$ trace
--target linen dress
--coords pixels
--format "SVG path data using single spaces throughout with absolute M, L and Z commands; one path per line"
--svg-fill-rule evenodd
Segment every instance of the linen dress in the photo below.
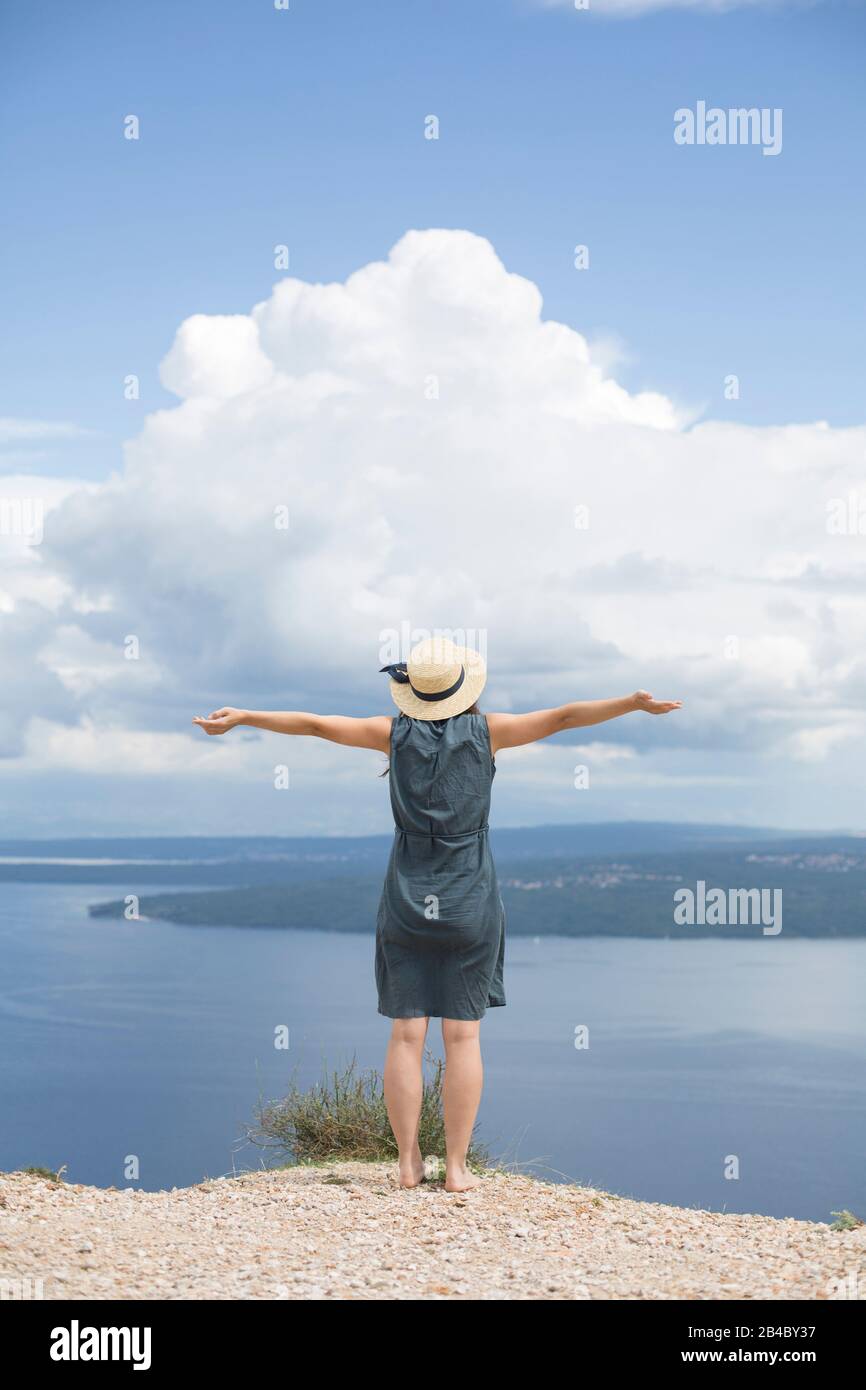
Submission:
M 488 818 L 495 767 L 485 715 L 465 713 L 442 720 L 417 720 L 401 713 L 391 721 L 389 792 L 396 827 L 377 917 L 375 967 L 379 1013 L 391 1018 L 438 1017 L 465 1020 L 480 1020 L 487 1008 L 506 1005 L 503 981 L 505 913 L 489 843 Z

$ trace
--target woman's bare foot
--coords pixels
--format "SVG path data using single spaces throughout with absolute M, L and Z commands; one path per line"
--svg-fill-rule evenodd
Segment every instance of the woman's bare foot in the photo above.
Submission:
M 425 1180 L 425 1169 L 423 1160 L 420 1152 L 420 1148 L 416 1146 L 416 1151 L 404 1159 L 401 1155 L 398 1164 L 398 1180 L 401 1187 L 406 1188 L 414 1188 Z
M 471 1173 L 465 1165 L 446 1167 L 445 1190 L 451 1192 L 464 1192 L 480 1185 L 480 1178 Z

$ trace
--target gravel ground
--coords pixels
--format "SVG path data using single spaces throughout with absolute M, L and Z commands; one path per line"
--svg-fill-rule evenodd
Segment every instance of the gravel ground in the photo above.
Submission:
M 50 1182 L 24 1173 L 0 1174 L 0 1281 L 0 1297 L 99 1299 L 757 1299 L 866 1298 L 866 1227 L 838 1233 L 822 1224 L 749 1215 L 723 1215 L 635 1201 L 593 1190 L 494 1171 L 468 1194 L 448 1194 L 435 1182 L 407 1192 L 398 1188 L 390 1164 L 344 1163 L 247 1174 L 158 1193 Z

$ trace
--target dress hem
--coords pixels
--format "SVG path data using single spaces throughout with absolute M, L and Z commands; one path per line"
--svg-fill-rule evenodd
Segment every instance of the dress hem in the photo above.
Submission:
M 483 1012 L 477 1015 L 463 1015 L 432 1010 L 423 1010 L 412 1013 L 390 1014 L 380 1006 L 376 1009 L 379 1015 L 394 1020 L 420 1018 L 432 1018 L 451 1019 L 455 1021 L 480 1021 L 484 1017 L 487 1010 L 493 1008 L 506 1007 L 506 1000 L 490 1001 Z

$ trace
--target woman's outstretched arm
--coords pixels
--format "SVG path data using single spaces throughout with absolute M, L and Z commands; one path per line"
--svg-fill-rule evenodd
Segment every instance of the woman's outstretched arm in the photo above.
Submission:
M 197 716 L 192 721 L 210 735 L 222 734 L 237 726 L 246 726 L 283 734 L 315 736 L 348 746 L 368 748 L 387 753 L 390 749 L 390 734 L 392 720 L 390 716 L 374 716 L 366 718 L 357 718 L 342 716 L 326 716 L 303 712 L 281 712 L 249 711 L 224 706 L 206 718 Z
M 520 714 L 491 713 L 487 717 L 493 755 L 500 749 L 523 745 L 542 739 L 561 731 L 598 724 L 638 710 L 653 714 L 663 714 L 681 707 L 682 701 L 657 701 L 646 691 L 640 690 L 629 696 L 601 700 L 574 702 L 557 707 Z

